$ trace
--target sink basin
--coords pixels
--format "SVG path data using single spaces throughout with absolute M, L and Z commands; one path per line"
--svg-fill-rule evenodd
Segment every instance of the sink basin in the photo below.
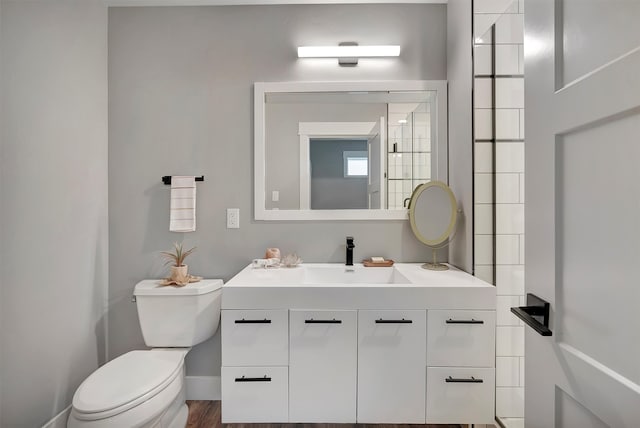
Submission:
M 324 266 L 303 266 L 304 271 L 303 284 L 410 284 L 409 280 L 392 267 L 382 267 L 368 268 L 360 265 L 354 266 L 334 265 Z

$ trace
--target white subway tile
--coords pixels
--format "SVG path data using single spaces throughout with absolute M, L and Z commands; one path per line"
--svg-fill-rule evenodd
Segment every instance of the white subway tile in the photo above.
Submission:
M 524 295 L 524 274 L 525 268 L 521 265 L 502 265 L 500 266 L 496 266 L 496 291 L 498 295 Z
M 476 203 L 486 203 L 490 204 L 493 203 L 493 175 L 489 173 L 475 173 L 475 191 L 474 195 Z
M 519 195 L 520 197 L 519 202 L 521 203 L 525 203 L 525 175 L 526 174 L 523 173 L 519 174 L 519 182 L 520 190 Z
M 525 1 L 523 0 L 518 0 L 519 6 L 519 10 L 518 10 L 520 14 L 524 14 L 524 5 Z
M 524 417 L 524 388 L 520 387 L 496 387 L 496 416 L 505 417 Z
M 524 108 L 524 78 L 497 78 L 495 82 L 495 88 L 496 98 L 495 102 L 496 108 Z
M 496 324 L 499 326 L 520 326 L 519 319 L 510 311 L 511 307 L 521 306 L 520 300 L 520 296 L 497 296 L 496 311 Z M 512 386 L 519 386 L 517 385 L 509 385 Z
M 504 13 L 507 8 L 512 4 L 514 0 L 475 0 L 473 6 L 474 9 L 473 14 L 485 14 L 489 13 L 494 14 L 500 14 Z
M 492 78 L 474 78 L 474 108 L 482 108 L 491 109 L 493 100 L 492 99 Z
M 496 357 L 496 387 L 515 387 L 520 386 L 520 381 L 519 379 L 520 371 L 519 367 L 520 357 Z
M 520 386 L 524 387 L 525 385 L 525 357 L 520 357 L 520 365 L 519 363 L 520 369 Z
M 503 172 L 508 173 L 520 173 L 524 172 L 524 143 L 520 142 L 510 142 L 506 143 L 496 143 L 496 172 L 499 173 Z
M 475 158 L 475 162 L 474 168 L 476 173 L 492 173 L 492 143 L 481 143 L 475 142 L 475 152 L 474 156 Z
M 489 31 L 491 26 L 501 17 L 500 13 L 488 14 L 474 14 L 474 38 L 476 43 L 491 43 L 491 39 L 489 35 Z
M 520 245 L 519 254 L 520 264 L 525 264 L 525 238 L 524 231 L 523 229 L 523 234 L 520 235 Z
M 515 140 L 519 139 L 519 133 L 520 129 L 519 124 L 519 109 L 498 109 L 496 112 L 496 139 L 511 140 Z
M 493 204 L 475 204 L 474 217 L 474 229 L 476 234 L 493 234 Z
M 496 44 L 522 44 L 524 41 L 524 29 L 523 14 L 504 14 L 496 22 Z
M 515 44 L 511 45 L 496 45 L 495 50 L 496 70 L 496 74 L 501 75 L 514 75 L 521 74 L 519 71 L 519 45 Z
M 519 135 L 520 139 L 525 139 L 525 109 L 520 109 L 519 112 L 520 117 L 519 130 Z
M 524 48 L 523 44 L 519 44 L 518 47 L 518 74 L 524 74 Z
M 524 422 L 524 418 L 522 417 L 520 418 L 502 418 L 500 419 L 503 424 L 504 424 L 505 428 L 525 428 Z
M 476 45 L 474 49 L 474 75 L 488 75 L 492 74 L 492 49 L 491 45 Z
M 481 265 L 488 265 L 493 264 L 493 237 L 490 235 L 476 235 L 474 241 L 474 249 L 475 263 Z
M 520 174 L 500 173 L 496 175 L 496 203 L 520 203 Z
M 476 277 L 491 284 L 493 283 L 493 266 L 491 265 L 476 265 L 474 269 Z
M 496 235 L 496 264 L 501 265 L 515 265 L 519 264 L 520 253 L 519 242 L 519 235 Z
M 496 329 L 496 356 L 524 356 L 524 327 L 520 326 L 498 326 Z
M 475 122 L 475 139 L 493 139 L 492 109 L 475 109 L 474 124 Z
M 516 204 L 496 204 L 496 232 L 499 234 L 524 234 L 524 204 Z M 522 262 L 517 263 L 522 265 Z

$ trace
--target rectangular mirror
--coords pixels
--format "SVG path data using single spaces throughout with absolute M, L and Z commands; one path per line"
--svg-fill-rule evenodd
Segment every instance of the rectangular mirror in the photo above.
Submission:
M 418 185 L 433 180 L 447 182 L 446 81 L 387 81 L 383 82 L 256 82 L 254 86 L 255 154 L 255 220 L 352 220 L 407 219 L 406 202 Z

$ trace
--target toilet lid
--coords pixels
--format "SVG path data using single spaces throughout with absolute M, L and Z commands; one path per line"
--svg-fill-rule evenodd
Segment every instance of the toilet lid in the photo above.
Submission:
M 151 398 L 161 391 L 175 379 L 182 371 L 185 352 L 180 350 L 150 350 L 148 351 L 131 351 L 109 362 L 94 372 L 80 385 L 73 398 L 73 408 L 80 413 L 100 413 L 123 407 L 123 411 Z

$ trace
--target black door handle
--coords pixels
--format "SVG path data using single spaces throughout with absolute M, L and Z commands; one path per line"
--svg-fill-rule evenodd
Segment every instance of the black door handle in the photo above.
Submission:
M 552 332 L 549 328 L 549 321 L 550 303 L 530 293 L 527 293 L 527 306 L 519 307 L 512 307 L 510 311 L 532 328 L 542 336 L 552 336 Z

